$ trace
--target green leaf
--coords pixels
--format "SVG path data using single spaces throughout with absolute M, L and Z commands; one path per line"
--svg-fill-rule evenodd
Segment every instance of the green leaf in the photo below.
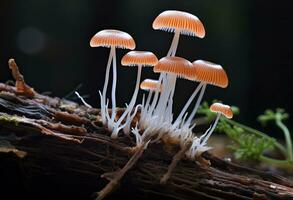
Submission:
M 277 108 L 276 111 L 274 111 L 270 109 L 266 110 L 264 113 L 264 114 L 258 116 L 257 120 L 264 126 L 266 126 L 268 122 L 274 121 L 278 118 L 280 118 L 281 121 L 285 120 L 289 118 L 289 114 L 285 112 L 286 111 L 282 108 Z
M 275 139 L 264 134 L 255 134 L 255 130 L 241 124 L 237 122 L 231 123 L 234 121 L 221 117 L 218 123 L 215 131 L 220 133 L 224 133 L 234 142 L 229 147 L 234 153 L 236 159 L 248 159 L 259 160 L 260 158 L 266 151 L 273 150 L 276 144 L 276 140 Z M 271 120 L 273 120 L 281 114 L 282 120 L 289 116 L 283 109 L 280 109 L 275 112 L 271 110 L 266 110 L 265 113 L 258 118 L 260 122 L 265 123 Z M 210 111 L 208 103 L 204 102 L 199 109 L 199 113 L 204 115 L 208 118 L 215 117 L 215 114 Z M 239 108 L 232 106 L 232 110 L 234 114 L 239 112 Z

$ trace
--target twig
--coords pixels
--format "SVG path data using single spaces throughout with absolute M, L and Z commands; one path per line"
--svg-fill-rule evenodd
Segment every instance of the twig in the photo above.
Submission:
M 128 170 L 130 170 L 136 163 L 143 153 L 148 143 L 145 142 L 137 148 L 136 147 L 136 151 L 130 159 L 122 169 L 117 172 L 114 172 L 113 178 L 109 176 L 109 173 L 103 175 L 100 177 L 105 177 L 112 180 L 100 191 L 96 193 L 97 197 L 96 200 L 101 200 L 105 198 L 108 195 L 116 188 L 120 181 Z
M 168 170 L 163 176 L 160 181 L 161 184 L 166 184 L 170 177 L 173 171 L 176 167 L 179 161 L 184 157 L 186 152 L 190 147 L 192 143 L 191 141 L 187 141 L 181 149 L 180 151 L 175 154 L 170 165 L 168 166 Z
M 16 90 L 17 88 L 17 93 L 23 95 L 30 97 L 34 97 L 35 96 L 35 92 L 34 89 L 29 86 L 25 83 L 23 75 L 21 74 L 17 65 L 14 59 L 9 59 L 8 63 L 9 65 L 9 67 L 12 71 L 13 78 L 14 78 L 16 82 L 15 81 Z

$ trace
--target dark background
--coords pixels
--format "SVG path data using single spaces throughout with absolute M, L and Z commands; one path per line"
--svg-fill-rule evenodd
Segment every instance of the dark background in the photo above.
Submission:
M 12 78 L 6 63 L 10 57 L 15 58 L 25 76 L 26 81 L 39 92 L 51 91 L 54 96 L 64 97 L 72 91 L 81 83 L 82 87 L 77 91 L 90 97 L 86 100 L 92 105 L 99 107 L 98 90 L 103 88 L 104 75 L 109 49 L 101 48 L 90 48 L 89 43 L 90 38 L 99 30 L 111 28 L 125 31 L 132 35 L 136 42 L 138 50 L 151 50 L 160 58 L 166 55 L 173 35 L 169 33 L 160 31 L 153 31 L 151 24 L 155 17 L 164 10 L 173 9 L 186 11 L 198 16 L 205 25 L 207 34 L 204 39 L 182 36 L 180 40 L 177 54 L 190 60 L 202 59 L 221 64 L 227 72 L 230 80 L 229 88 L 225 89 L 209 86 L 205 96 L 205 100 L 219 99 L 228 104 L 240 106 L 241 114 L 236 119 L 254 127 L 261 128 L 254 119 L 267 108 L 283 107 L 293 115 L 292 94 L 292 57 L 291 53 L 292 21 L 289 17 L 290 6 L 281 1 L 228 0 L 216 1 L 212 0 L 182 1 L 144 0 L 103 1 L 91 0 L 27 0 L 23 1 L 9 0 L 0 0 L 0 81 L 4 82 Z M 129 101 L 134 88 L 136 72 L 135 68 L 125 68 L 118 66 L 118 78 L 117 99 L 120 106 Z M 181 79 L 177 86 L 175 103 L 177 112 L 194 89 L 195 84 Z M 158 77 L 147 68 L 143 73 L 143 77 Z M 118 62 L 127 51 L 118 49 Z M 287 123 L 293 130 L 291 118 Z

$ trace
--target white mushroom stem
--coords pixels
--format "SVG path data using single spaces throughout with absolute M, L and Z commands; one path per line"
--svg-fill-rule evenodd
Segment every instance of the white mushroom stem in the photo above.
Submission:
M 100 90 L 99 93 L 100 99 L 101 111 L 100 109 L 103 124 L 106 124 L 106 104 L 103 100 L 103 97 Z
M 137 77 L 135 89 L 132 97 L 130 102 L 128 106 L 121 116 L 120 116 L 119 120 L 115 123 L 115 129 L 119 127 L 124 118 L 128 115 L 129 116 L 128 119 L 130 118 L 130 114 L 133 109 L 134 106 L 136 101 L 137 95 L 139 90 L 139 86 L 141 77 L 142 65 L 138 65 Z
M 110 112 L 106 112 L 106 118 L 109 123 L 111 120 L 109 113 Z M 107 102 L 105 104 L 105 110 L 108 111 L 109 100 L 107 97 Z
M 144 97 L 143 95 L 143 100 L 141 114 L 140 121 L 144 122 L 146 116 L 149 108 L 150 106 L 150 102 L 153 95 L 153 90 L 149 90 L 149 92 L 146 102 L 144 102 Z
M 110 52 L 107 64 L 106 71 L 105 79 L 102 95 L 100 95 L 101 97 L 101 115 L 103 123 L 105 124 L 107 120 L 106 119 L 106 112 L 109 112 L 106 110 L 105 109 L 106 95 L 107 89 L 109 78 L 110 68 L 111 64 L 114 54 L 115 50 L 115 46 L 111 46 Z
M 145 94 L 143 94 L 142 99 L 141 107 L 142 105 L 141 110 L 141 117 L 139 118 L 142 118 L 143 113 L 145 113 L 145 111 L 144 111 L 146 106 L 145 101 Z
M 112 108 L 111 121 L 113 124 L 115 119 L 116 113 L 116 89 L 117 79 L 117 75 L 116 58 L 116 52 L 114 47 L 113 54 L 113 76 L 112 93 L 111 95 L 112 99 Z
M 173 99 L 171 98 L 169 98 L 167 107 L 166 108 L 165 114 L 163 120 L 164 118 L 164 121 L 171 124 L 173 120 L 172 105 L 173 107 Z
M 178 30 L 176 29 L 174 33 L 174 36 L 169 50 L 167 56 L 171 56 L 171 55 L 174 56 L 176 54 L 177 49 L 179 41 L 180 34 L 180 30 Z M 175 54 L 173 55 L 172 54 L 173 54 Z
M 148 109 L 149 103 L 150 105 L 150 101 L 151 99 L 153 94 L 153 90 L 150 90 L 146 101 L 144 106 L 144 110 Z
M 127 119 L 125 123 L 125 124 L 122 125 L 123 130 L 125 134 L 129 134 L 131 130 L 131 123 L 136 115 L 138 110 L 138 109 L 142 107 L 140 103 L 139 105 L 136 106 L 134 111 L 131 116 L 130 113 L 128 114 Z
M 160 85 L 162 84 L 162 80 L 163 80 L 165 75 L 162 73 L 160 76 L 158 83 L 159 83 L 156 89 L 155 94 L 149 109 L 148 108 L 147 115 L 149 117 L 151 117 L 156 105 L 157 105 L 158 98 L 159 98 L 160 87 L 161 87 Z M 163 86 L 162 89 L 161 94 L 164 91 L 164 90 Z M 161 95 L 160 93 L 160 97 Z
M 164 114 L 160 115 L 160 111 L 164 112 L 163 113 L 171 110 L 172 112 L 172 101 L 170 101 L 168 106 L 168 99 L 171 93 L 172 95 L 174 91 L 173 91 L 172 87 L 170 87 L 169 81 L 173 82 L 172 86 L 175 87 L 176 81 L 176 74 L 175 77 L 175 82 L 173 76 L 169 77 L 170 75 L 161 72 L 159 80 L 159 84 L 161 85 L 162 89 L 160 96 L 159 101 L 158 100 L 159 91 L 157 90 L 156 89 L 155 94 L 152 100 L 152 104 L 149 107 L 149 109 L 146 109 L 146 118 L 148 117 L 149 118 L 153 117 L 153 113 L 156 117 L 156 115 L 164 116 Z M 169 50 L 167 54 L 167 56 L 174 56 L 176 53 L 180 35 L 180 30 L 175 30 L 173 39 Z
M 173 98 L 176 82 L 177 75 L 171 74 L 167 74 L 165 79 L 163 81 L 163 86 L 160 98 L 158 103 L 156 107 L 155 114 L 155 115 L 159 115 L 162 116 L 161 114 L 166 112 L 166 111 L 168 104 L 170 98 Z M 168 107 L 172 109 L 173 105 L 172 106 L 173 102 L 174 101 L 170 101 L 171 105 Z
M 172 126 L 172 128 L 175 128 L 181 123 L 182 119 L 182 118 L 186 112 L 188 108 L 192 102 L 195 97 L 198 93 L 203 85 L 202 81 L 197 87 L 188 100 L 178 116 L 174 122 Z
M 168 90 L 167 88 L 166 93 L 166 95 L 167 99 L 163 99 L 165 100 L 161 103 L 163 103 L 163 105 L 167 106 L 167 102 L 169 101 L 168 99 L 173 99 L 173 97 L 175 90 L 177 75 L 173 74 L 167 74 L 167 80 L 166 82 Z M 172 110 L 173 105 L 173 101 L 169 102 L 171 103 L 170 107 Z M 164 107 L 162 105 L 162 110 L 160 110 L 161 112 L 164 111 Z
M 173 74 L 167 74 L 165 80 L 164 84 L 165 90 L 163 91 L 156 109 L 157 110 L 156 114 L 170 111 L 170 109 L 172 114 L 173 104 L 173 98 L 175 90 L 177 75 Z
M 129 134 L 128 133 L 130 132 L 130 128 L 131 122 L 135 116 L 139 108 L 141 108 L 141 104 L 140 104 L 136 106 L 134 111 L 132 115 L 130 116 L 130 120 L 125 122 L 124 124 L 118 127 L 115 127 L 112 132 L 111 137 L 112 139 L 116 139 L 118 136 L 120 130 L 123 129 L 125 133 Z
M 221 113 L 218 113 L 213 125 L 207 130 L 205 134 L 200 137 L 202 139 L 201 144 L 205 144 L 213 132 L 216 127 L 217 124 L 221 116 Z
M 170 101 L 171 105 L 167 105 L 168 103 L 168 99 L 173 92 L 174 88 L 175 90 L 176 78 L 178 76 L 171 74 L 161 73 L 160 78 L 163 82 L 162 83 L 162 87 L 163 91 L 161 93 L 159 101 L 156 107 L 155 115 L 157 115 L 160 113 L 168 112 L 167 111 L 167 107 L 172 110 L 173 105 L 172 104 L 172 100 L 171 103 Z M 179 41 L 180 34 L 180 30 L 175 30 L 173 39 L 169 50 L 167 54 L 167 56 L 175 56 L 177 49 L 177 48 Z M 153 103 L 155 103 L 154 100 Z M 162 115 L 163 117 L 165 116 L 163 115 Z
M 166 103 L 166 108 L 164 109 L 163 107 L 162 110 L 159 112 L 165 112 L 164 116 L 163 117 L 163 121 L 168 122 L 170 124 L 172 123 L 173 119 L 173 98 L 175 90 L 176 80 L 177 75 L 170 75 L 169 80 L 169 92 L 168 99 Z
M 206 87 L 206 85 L 208 84 L 204 83 L 201 89 L 201 90 L 200 94 L 197 100 L 194 108 L 192 112 L 187 120 L 184 125 L 184 128 L 188 128 L 190 125 L 190 124 L 194 117 L 198 109 L 204 94 Z
M 159 109 L 160 112 L 164 111 L 165 108 L 167 113 L 168 108 L 169 110 L 170 108 L 172 113 L 173 104 L 173 100 L 169 101 L 165 97 L 170 98 L 172 99 L 174 94 L 176 82 L 177 75 L 171 74 L 166 74 L 165 82 L 163 82 L 163 87 L 167 87 L 170 89 L 166 90 L 165 91 L 165 95 L 162 94 L 162 97 L 164 98 L 160 98 L 160 104 L 159 104 L 161 109 Z M 175 30 L 173 39 L 169 50 L 167 54 L 167 56 L 175 56 L 177 49 L 179 41 L 180 35 L 180 30 Z M 171 104 L 167 106 L 168 101 L 169 102 Z
M 163 81 L 163 86 L 159 101 L 156 107 L 154 114 L 160 116 L 162 116 L 162 113 L 164 113 L 166 108 L 171 88 L 170 87 L 169 79 L 167 78 L 166 77 Z

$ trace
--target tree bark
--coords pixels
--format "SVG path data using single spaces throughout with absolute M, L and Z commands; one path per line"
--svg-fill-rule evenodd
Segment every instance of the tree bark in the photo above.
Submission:
M 110 139 L 110 134 L 101 124 L 98 109 L 88 108 L 72 102 L 39 94 L 34 91 L 28 95 L 24 93 L 18 93 L 15 87 L 0 83 L 0 196 L 0 200 L 5 195 L 9 195 L 7 199 L 21 198 L 38 199 L 92 199 L 95 192 L 102 190 L 109 180 L 113 180 L 119 171 L 129 160 L 136 151 L 134 137 L 121 135 L 116 140 Z M 167 171 L 173 157 L 180 150 L 179 146 L 169 144 L 159 141 L 155 143 L 150 143 L 132 169 L 126 172 L 120 183 L 111 194 L 106 197 L 110 199 L 176 199 L 180 200 L 199 199 L 227 200 L 232 199 L 248 200 L 253 199 L 293 199 L 293 183 L 283 177 L 270 173 L 260 171 L 235 164 L 218 158 L 207 152 L 195 161 L 191 161 L 185 158 L 179 161 L 165 184 L 160 184 L 160 180 Z

